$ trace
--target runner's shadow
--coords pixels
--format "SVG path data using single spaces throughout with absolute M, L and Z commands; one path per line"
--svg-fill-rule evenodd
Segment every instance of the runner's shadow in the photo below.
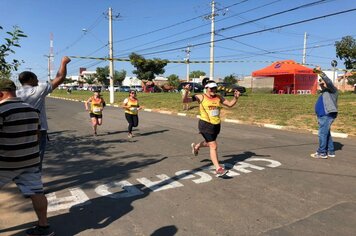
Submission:
M 270 155 L 261 155 L 257 154 L 254 152 L 247 151 L 240 154 L 223 155 L 222 157 L 230 157 L 230 159 L 226 159 L 223 161 L 232 164 L 237 163 L 235 162 L 243 161 L 249 158 L 254 157 L 270 157 Z M 210 159 L 204 159 L 199 162 L 210 162 Z
M 223 160 L 223 164 L 224 163 L 234 166 L 237 162 L 241 162 L 252 157 L 270 157 L 270 155 L 260 155 L 250 151 L 246 151 L 241 154 L 224 155 L 223 157 L 231 157 L 228 159 Z M 221 179 L 231 179 L 234 177 L 229 176 L 229 174 L 226 175 L 218 177 Z M 210 162 L 210 160 L 208 159 L 203 159 L 205 160 L 201 160 L 201 162 Z M 224 167 L 228 170 L 232 168 L 228 166 L 227 166 Z
M 178 230 L 176 226 L 175 225 L 172 225 L 168 226 L 162 227 L 154 231 L 150 236 L 172 236 L 176 234 Z
M 237 163 L 235 162 L 243 161 L 252 157 L 270 157 L 270 155 L 261 155 L 257 154 L 254 152 L 248 151 L 246 151 L 241 154 L 224 155 L 223 157 L 230 157 L 230 159 L 227 159 L 223 161 L 232 164 Z
M 139 200 L 148 196 L 150 192 L 148 191 L 140 191 L 142 194 L 129 197 L 118 197 L 117 194 L 112 194 L 92 199 L 82 204 L 71 207 L 67 213 L 49 217 L 48 219 L 51 226 L 57 235 L 66 235 L 70 236 L 79 234 L 84 231 L 89 230 L 102 229 L 106 227 L 134 209 L 133 204 L 134 201 Z M 0 234 L 8 232 L 6 235 L 23 236 L 26 229 L 36 224 L 36 222 L 32 222 L 4 229 L 0 229 Z M 19 230 L 23 231 L 15 234 L 9 234 L 9 232 Z M 144 185 L 136 185 L 135 188 L 142 189 Z
M 137 133 L 137 136 L 148 136 L 154 134 L 163 133 L 169 131 L 168 129 L 164 129 L 164 130 L 153 131 L 144 133 Z
M 122 133 L 126 133 L 129 131 L 125 130 L 122 130 L 124 131 L 118 131 L 110 132 L 112 131 L 107 132 L 107 135 L 113 135 Z

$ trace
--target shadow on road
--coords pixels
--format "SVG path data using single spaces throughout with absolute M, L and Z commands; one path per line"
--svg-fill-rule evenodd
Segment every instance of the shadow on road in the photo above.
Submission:
M 54 192 L 73 187 L 79 186 L 83 189 L 90 189 L 95 187 L 98 182 L 106 182 L 117 181 L 129 178 L 132 173 L 146 166 L 155 164 L 167 158 L 163 157 L 159 154 L 155 155 L 149 155 L 141 153 L 132 153 L 123 155 L 124 151 L 116 151 L 118 142 L 131 142 L 126 139 L 122 140 L 104 140 L 96 139 L 90 136 L 76 136 L 68 134 L 68 130 L 60 132 L 50 133 L 54 141 L 49 143 L 46 153 L 51 157 L 46 160 L 46 165 L 44 168 L 45 175 L 50 176 L 55 179 L 45 183 L 46 193 Z M 133 157 L 139 157 L 139 161 L 128 161 Z
M 160 130 L 154 131 L 143 133 L 137 133 L 137 136 L 147 136 L 155 134 L 163 133 L 169 131 L 168 129 L 163 129 L 165 130 Z
M 176 234 L 178 230 L 176 226 L 172 225 L 168 226 L 162 227 L 158 229 L 151 234 L 151 236 L 174 236 Z
M 342 143 L 338 142 L 334 142 L 334 147 L 335 151 L 342 150 L 342 149 L 344 145 Z
M 133 204 L 134 201 L 147 197 L 150 192 L 143 190 L 141 195 L 137 195 L 133 197 L 116 199 L 114 194 L 91 199 L 83 204 L 71 207 L 68 212 L 54 216 L 49 217 L 49 221 L 57 235 L 76 235 L 84 231 L 94 229 L 101 229 L 106 227 L 120 218 L 134 209 Z M 25 230 L 33 226 L 36 222 L 32 222 L 0 230 L 0 234 L 8 232 L 21 230 L 22 232 L 10 235 L 17 236 L 23 236 Z M 163 231 L 168 233 L 175 231 L 170 228 L 166 229 L 162 228 Z M 135 188 L 143 189 L 143 185 L 136 185 Z M 165 235 L 173 235 L 175 234 L 163 234 Z M 164 235 L 162 234 L 155 234 L 158 235 Z

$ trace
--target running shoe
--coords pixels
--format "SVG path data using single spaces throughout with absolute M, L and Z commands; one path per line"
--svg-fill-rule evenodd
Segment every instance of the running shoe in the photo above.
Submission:
M 335 153 L 328 153 L 327 156 L 331 158 L 332 158 L 336 157 Z
M 132 133 L 128 133 L 128 138 L 132 138 L 133 137 Z
M 227 174 L 228 172 L 229 171 L 221 167 L 219 167 L 216 171 L 216 175 L 219 177 L 221 177 Z
M 196 156 L 198 155 L 198 150 L 196 149 L 195 148 L 196 143 L 195 145 L 195 143 L 191 143 L 192 153 L 195 157 Z
M 26 235 L 29 236 L 54 236 L 55 234 L 54 232 L 49 225 L 47 226 L 41 226 L 37 225 L 27 230 L 26 231 Z
M 317 152 L 316 153 L 312 153 L 310 156 L 313 158 L 320 159 L 327 159 L 328 157 L 328 156 L 324 154 L 324 155 Z

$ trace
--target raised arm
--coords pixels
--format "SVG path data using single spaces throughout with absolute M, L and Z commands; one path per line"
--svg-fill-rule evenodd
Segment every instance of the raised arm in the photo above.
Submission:
M 56 89 L 59 85 L 63 83 L 66 77 L 67 73 L 67 64 L 72 60 L 68 57 L 66 56 L 62 58 L 60 66 L 55 78 L 51 83 L 52 85 L 52 90 Z
M 330 78 L 323 72 L 322 71 L 320 67 L 319 66 L 314 69 L 314 72 L 318 74 L 324 82 L 325 83 L 325 87 L 330 91 L 328 92 L 335 93 L 337 92 L 337 88 L 334 85 Z
M 223 98 L 222 103 L 223 104 L 228 107 L 232 107 L 236 104 L 238 99 L 240 95 L 240 92 L 237 90 L 234 91 L 234 96 L 232 100 L 229 101 Z
M 88 103 L 92 102 L 91 101 L 91 98 L 90 98 L 86 101 L 84 102 L 86 103 L 84 103 L 86 111 L 88 111 L 89 107 L 88 109 Z

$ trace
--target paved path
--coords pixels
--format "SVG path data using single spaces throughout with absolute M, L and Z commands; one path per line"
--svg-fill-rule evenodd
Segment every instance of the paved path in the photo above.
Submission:
M 356 235 L 356 145 L 354 139 L 335 139 L 337 150 L 335 159 L 319 160 L 309 158 L 309 154 L 314 151 L 317 144 L 317 136 L 236 124 L 224 123 L 218 140 L 220 159 L 230 170 L 230 175 L 227 179 L 216 178 L 209 169 L 210 165 L 208 150 L 202 150 L 197 157 L 191 157 L 190 143 L 201 139 L 197 129 L 197 119 L 146 112 L 140 112 L 140 127 L 133 132 L 137 135 L 132 139 L 127 139 L 126 128 L 127 124 L 121 109 L 109 107 L 105 110 L 103 126 L 99 130 L 99 137 L 92 137 L 88 115 L 82 103 L 47 98 L 47 103 L 51 141 L 48 147 L 43 175 L 49 203 L 49 220 L 58 235 L 118 235 L 122 236 L 143 235 L 195 235 L 199 236 L 224 235 Z M 9 185 L 0 191 L 0 235 L 23 235 L 23 231 L 34 223 L 35 217 L 28 199 L 23 199 L 14 185 Z

